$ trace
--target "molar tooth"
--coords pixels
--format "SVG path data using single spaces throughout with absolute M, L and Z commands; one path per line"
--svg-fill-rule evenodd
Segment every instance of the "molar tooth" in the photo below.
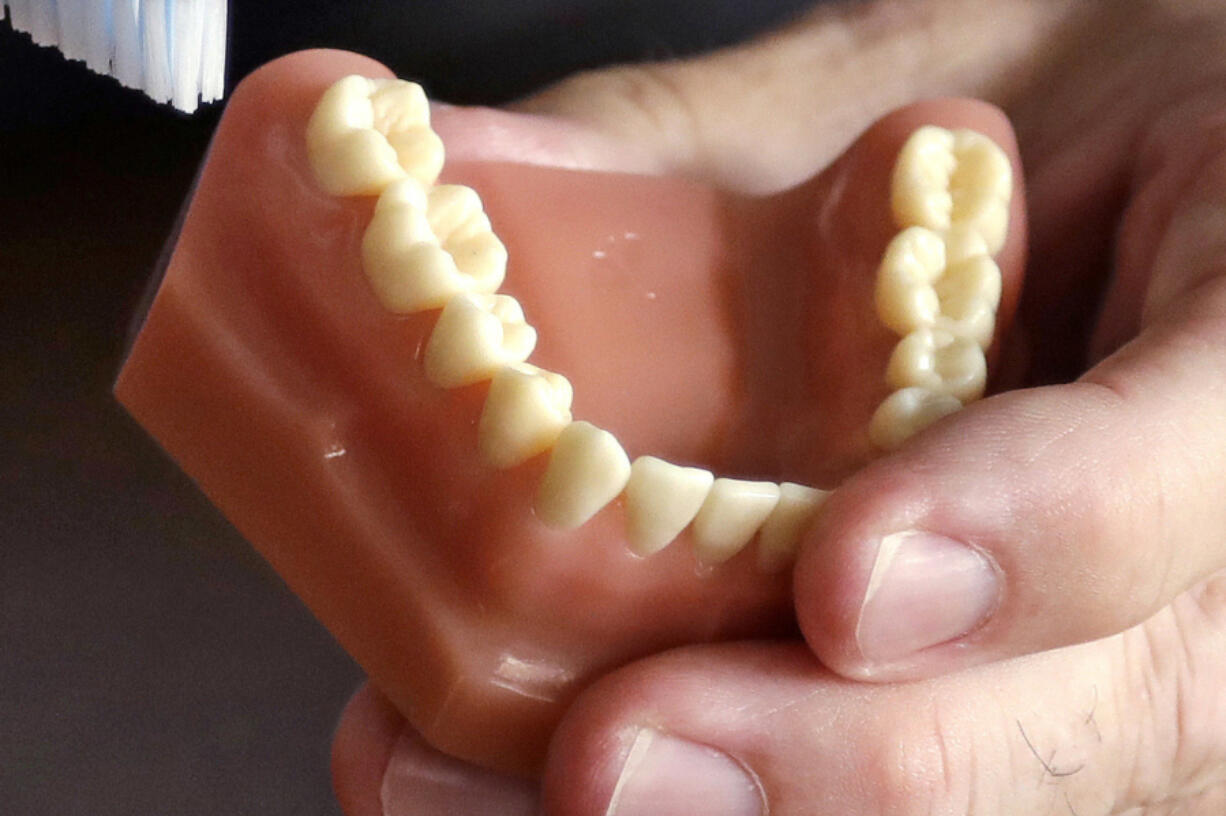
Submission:
M 955 397 L 964 404 L 977 399 L 982 395 L 986 380 L 986 363 L 982 348 L 971 338 L 957 336 L 945 330 L 923 328 L 910 333 L 897 344 L 889 360 L 886 377 L 887 382 L 892 388 L 899 389 L 916 386 Z
M 502 469 L 513 467 L 546 450 L 554 444 L 562 430 L 570 424 L 573 390 L 568 380 L 563 376 L 526 363 L 504 366 L 493 376 L 478 427 L 478 442 L 480 451 L 487 462 L 494 467 Z
M 937 323 L 956 335 L 971 338 L 985 349 L 990 345 L 995 327 L 995 316 L 1000 302 L 1002 287 L 1001 271 L 994 261 L 985 255 L 977 255 L 951 265 L 933 287 L 939 298 L 941 317 Z
M 439 185 L 430 189 L 428 196 L 429 203 L 428 212 L 431 226 L 441 242 L 453 237 L 461 238 L 489 230 L 490 224 L 484 212 L 480 197 L 472 188 L 460 185 Z
M 875 445 L 886 450 L 896 450 L 911 436 L 943 417 L 961 409 L 962 403 L 951 395 L 938 393 L 922 387 L 907 387 L 894 392 L 881 403 L 871 420 L 869 430 L 870 439 Z
M 388 186 L 380 197 L 362 242 L 363 267 L 377 295 L 385 307 L 396 313 L 409 313 L 443 307 L 453 296 L 464 292 L 493 293 L 501 283 L 505 270 L 505 249 L 490 232 L 485 234 L 496 244 L 501 256 L 494 252 L 491 257 L 473 257 L 472 253 L 461 251 L 458 258 L 439 243 L 436 231 L 430 222 L 427 193 L 415 179 L 405 178 Z
M 920 226 L 943 232 L 958 224 L 980 233 L 991 255 L 1003 247 L 1007 232 L 1009 203 L 1012 195 L 1012 166 L 1001 148 L 983 134 L 968 130 L 951 131 L 935 126 L 925 126 L 916 130 L 901 149 L 893 172 L 891 198 L 896 221 L 901 227 Z
M 900 335 L 904 335 L 917 328 L 934 325 L 940 313 L 940 301 L 933 284 L 943 273 L 946 261 L 944 240 L 941 235 L 922 227 L 910 227 L 897 234 L 887 247 L 880 265 L 876 282 L 875 299 L 878 316 L 885 325 Z
M 693 522 L 692 529 L 696 555 L 701 562 L 709 564 L 721 563 L 732 557 L 748 543 L 775 507 L 780 497 L 780 486 L 773 483 L 720 478 L 715 480 L 707 497 Z
M 495 292 L 505 277 L 507 254 L 505 247 L 493 232 L 479 196 L 473 189 L 459 185 L 439 185 L 429 190 L 427 215 L 432 229 L 442 245 L 452 256 L 458 268 L 474 282 L 474 287 L 479 291 Z
M 538 489 L 534 507 L 537 516 L 547 525 L 564 530 L 574 529 L 585 523 L 618 495 L 628 483 L 631 470 L 630 462 L 620 444 L 612 434 L 583 421 L 576 421 L 568 425 L 556 439 L 546 471 Z
M 417 85 L 399 80 L 373 80 L 358 76 L 349 76 L 335 83 L 325 92 L 308 123 L 306 137 L 310 162 L 320 185 L 331 194 L 345 196 L 377 194 L 390 184 L 409 175 L 427 186 L 435 181 L 443 161 L 442 143 L 429 127 L 429 107 L 422 89 Z
M 829 492 L 785 481 L 780 486 L 779 500 L 760 530 L 758 548 L 758 565 L 763 572 L 778 572 L 789 566 L 794 559 L 801 534 L 815 516 L 829 495 Z
M 631 550 L 640 555 L 648 556 L 662 549 L 672 542 L 694 518 L 703 504 L 714 482 L 711 472 L 698 468 L 679 466 L 651 456 L 643 456 L 634 461 L 626 491 L 628 535 Z
M 519 303 L 511 296 L 465 293 L 453 297 L 443 309 L 427 344 L 425 355 L 425 369 L 428 379 L 436 385 L 445 388 L 453 388 L 491 379 L 501 366 L 526 360 L 535 346 L 536 331 L 526 323 Z

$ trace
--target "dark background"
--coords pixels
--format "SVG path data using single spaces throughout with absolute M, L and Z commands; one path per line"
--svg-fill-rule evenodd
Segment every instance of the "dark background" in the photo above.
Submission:
M 0 22 L 0 815 L 45 814 L 336 814 L 326 770 L 331 728 L 361 673 L 258 558 L 109 396 L 127 328 L 218 118 L 217 106 L 187 118 L 63 60 Z M 575 70 L 611 62 L 680 56 L 734 42 L 789 18 L 814 0 L 731 0 L 422 2 L 233 0 L 228 86 L 261 63 L 301 47 L 332 46 L 365 52 L 426 85 L 433 96 L 455 102 L 499 103 Z

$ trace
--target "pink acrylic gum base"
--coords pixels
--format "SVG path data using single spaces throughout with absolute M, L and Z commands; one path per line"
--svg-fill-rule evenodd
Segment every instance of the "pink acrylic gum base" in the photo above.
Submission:
M 322 90 L 344 74 L 387 75 L 383 67 L 354 55 L 315 51 L 286 58 L 257 73 L 238 89 L 219 128 L 161 289 L 115 389 L 118 396 L 349 650 L 402 713 L 438 748 L 487 766 L 528 773 L 538 766 L 554 724 L 569 700 L 596 675 L 636 657 L 689 642 L 777 635 L 793 631 L 788 576 L 760 573 L 751 548 L 718 568 L 697 566 L 686 535 L 652 559 L 637 559 L 625 547 L 623 509 L 617 501 L 576 532 L 556 532 L 541 525 L 529 510 L 545 456 L 508 471 L 493 471 L 477 455 L 476 429 L 486 385 L 444 391 L 425 382 L 419 360 L 437 313 L 393 317 L 374 300 L 360 268 L 359 246 L 374 200 L 333 198 L 317 190 L 307 166 L 302 133 Z M 511 256 L 504 292 L 517 296 L 541 338 L 531 362 L 567 375 L 575 387 L 575 415 L 613 431 L 631 456 L 651 454 L 729 475 L 831 486 L 870 455 L 862 428 L 885 392 L 879 374 L 895 339 L 872 318 L 871 283 L 877 257 L 893 232 L 885 203 L 890 157 L 915 125 L 903 116 L 879 126 L 831 172 L 792 192 L 769 199 L 745 199 L 679 180 L 466 160 L 454 150 L 442 181 L 474 185 Z M 1010 314 L 1018 287 L 1007 277 L 1001 316 Z M 463 112 L 452 110 L 439 132 L 463 128 Z M 1012 241 L 1000 258 L 1020 257 L 1021 241 Z

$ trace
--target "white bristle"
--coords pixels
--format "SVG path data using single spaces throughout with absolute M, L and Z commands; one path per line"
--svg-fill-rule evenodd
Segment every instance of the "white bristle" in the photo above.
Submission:
M 141 89 L 158 102 L 170 102 L 185 112 L 195 111 L 200 101 L 213 102 L 223 97 L 227 19 L 227 0 L 0 0 L 0 9 L 7 8 L 11 25 L 17 30 L 28 32 L 38 45 L 57 46 L 68 59 L 83 60 L 91 70 L 113 76 L 126 86 Z

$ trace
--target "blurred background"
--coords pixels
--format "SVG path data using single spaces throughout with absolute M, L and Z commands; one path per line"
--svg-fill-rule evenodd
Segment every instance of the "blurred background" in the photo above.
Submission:
M 187 118 L 33 44 L 3 20 L 0 24 L 0 814 L 124 814 L 336 814 L 326 767 L 332 726 L 362 674 L 235 532 L 110 397 L 128 329 L 221 112 L 218 105 Z M 683 56 L 738 41 L 788 20 L 815 0 L 361 0 L 231 0 L 228 87 L 271 58 L 302 48 L 325 46 L 362 51 L 425 85 L 434 98 L 494 105 L 579 69 L 615 62 Z

